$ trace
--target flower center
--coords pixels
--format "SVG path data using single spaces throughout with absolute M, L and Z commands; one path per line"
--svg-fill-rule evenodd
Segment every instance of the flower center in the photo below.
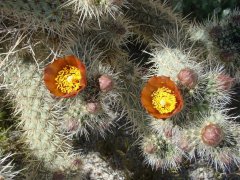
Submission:
M 70 93 L 74 91 L 77 91 L 81 86 L 80 82 L 81 78 L 82 78 L 81 73 L 79 69 L 73 66 L 67 65 L 67 67 L 65 67 L 60 71 L 58 73 L 57 77 L 55 79 L 57 86 L 57 87 L 61 92 L 66 93 Z
M 177 102 L 175 94 L 169 89 L 165 87 L 161 87 L 163 88 L 158 88 L 157 90 L 153 92 L 151 96 L 152 96 L 152 101 L 153 107 L 159 111 L 159 113 L 163 114 L 170 113 L 175 110 Z

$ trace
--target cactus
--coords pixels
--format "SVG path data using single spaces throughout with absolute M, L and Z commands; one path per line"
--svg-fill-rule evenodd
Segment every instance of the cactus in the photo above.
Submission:
M 45 94 L 46 90 L 41 82 L 41 74 L 37 70 L 36 65 L 27 65 L 23 64 L 21 60 L 15 57 L 17 59 L 11 61 L 15 64 L 14 70 L 8 67 L 4 72 L 5 74 L 4 83 L 7 84 L 8 96 L 14 98 L 14 104 L 16 105 L 15 114 L 20 116 L 18 124 L 21 126 L 24 131 L 22 138 L 31 151 L 31 155 L 37 157 L 39 161 L 45 162 L 45 167 L 52 171 L 65 170 L 73 170 L 80 167 L 75 167 L 74 162 L 76 159 L 80 159 L 72 151 L 66 137 L 58 134 L 58 126 L 60 126 L 59 122 L 55 119 L 61 115 L 58 110 L 61 102 L 59 102 L 49 96 Z M 27 81 L 30 77 L 34 81 Z M 12 81 L 14 78 L 14 83 Z M 14 77 L 13 79 L 10 77 Z
M 104 66 L 100 64 L 93 63 L 91 66 L 92 70 L 89 74 L 88 82 L 91 83 L 85 94 L 84 92 L 81 97 L 77 97 L 73 102 L 72 98 L 69 102 L 65 103 L 67 107 L 71 107 L 63 114 L 64 123 L 62 127 L 73 134 L 77 134 L 84 135 L 88 136 L 89 132 L 87 131 L 95 131 L 99 132 L 104 137 L 104 131 L 109 130 L 109 132 L 112 125 L 113 127 L 117 120 L 121 118 L 121 107 L 117 104 L 120 103 L 120 95 L 118 91 L 118 82 L 119 80 L 118 75 L 113 72 L 110 67 Z M 107 87 L 109 84 L 105 85 L 102 82 L 103 86 L 101 91 L 101 80 L 106 81 L 103 77 L 112 78 L 109 80 L 113 82 L 111 89 Z
M 201 49 L 196 49 L 195 45 L 188 41 L 189 35 L 177 30 L 177 33 L 165 34 L 164 38 L 160 40 L 158 38 L 156 48 L 150 54 L 152 57 L 148 63 L 152 65 L 149 70 L 143 78 L 147 82 L 141 93 L 141 100 L 143 105 L 149 114 L 145 121 L 151 129 L 147 131 L 148 127 L 142 132 L 143 142 L 140 147 L 144 153 L 147 162 L 154 167 L 158 167 L 158 163 L 163 169 L 178 168 L 183 156 L 190 160 L 194 158 L 196 152 L 200 158 L 211 159 L 209 163 L 214 165 L 218 169 L 226 170 L 234 163 L 238 164 L 238 152 L 239 148 L 237 144 L 237 131 L 231 132 L 228 130 L 233 129 L 238 129 L 238 125 L 233 122 L 234 120 L 226 115 L 227 113 L 226 105 L 231 102 L 231 98 L 233 79 L 223 71 L 224 68 L 219 65 L 215 67 L 198 60 L 204 58 L 204 55 L 195 51 Z M 172 109 L 179 110 L 178 106 L 182 100 L 184 104 L 183 109 L 176 113 Z M 180 100 L 176 89 L 173 88 L 172 82 L 176 84 L 182 97 Z M 220 160 L 218 156 L 223 156 L 230 160 L 228 164 Z M 156 109 L 155 105 L 155 95 L 158 99 L 162 98 Z M 195 124 L 201 124 L 199 129 L 195 129 Z M 219 143 L 221 142 L 228 144 L 223 147 Z M 164 115 L 165 110 L 169 114 Z
M 239 125 L 231 121 L 235 118 L 227 115 L 227 111 L 214 111 L 206 114 L 202 116 L 197 125 L 191 125 L 191 128 L 190 128 L 184 132 L 187 137 L 191 143 L 190 145 L 194 149 L 196 149 L 199 156 L 206 159 L 213 164 L 216 169 L 230 169 L 230 164 L 234 163 L 238 164 L 239 147 L 238 146 L 238 133 Z
M 28 179 L 77 179 L 81 178 L 122 179 L 126 178 L 122 172 L 113 170 L 96 154 L 90 149 L 84 155 L 79 153 L 85 145 L 82 140 L 90 140 L 93 135 L 103 137 L 112 136 L 108 132 L 114 133 L 121 127 L 126 127 L 137 139 L 135 143 L 139 148 L 145 163 L 149 165 L 155 170 L 180 170 L 186 160 L 190 163 L 195 159 L 204 161 L 221 171 L 230 171 L 232 166 L 239 166 L 239 124 L 231 113 L 236 92 L 234 87 L 239 80 L 239 57 L 238 53 L 239 39 L 239 14 L 238 10 L 233 11 L 221 20 L 215 18 L 202 26 L 193 25 L 161 1 L 145 0 L 94 0 L 38 1 L 22 0 L 10 1 L 2 0 L 0 6 L 0 78 L 0 90 L 4 92 L 4 102 L 11 102 L 13 119 L 18 125 L 16 131 L 23 131 L 18 135 L 21 140 L 24 153 L 23 164 L 26 168 L 21 175 Z M 9 164 L 9 172 L 0 171 L 5 178 L 13 178 L 7 175 L 12 170 Z M 3 146 L 4 153 L 13 150 Z M 0 140 L 7 138 L 3 135 Z
M 232 76 L 239 82 L 238 73 L 239 75 L 239 64 L 238 60 L 239 56 L 238 50 L 239 44 L 238 40 L 239 38 L 239 10 L 235 9 L 227 15 L 221 19 L 217 18 L 215 14 L 211 20 L 202 25 L 194 26 L 189 30 L 192 34 L 191 39 L 194 41 L 199 41 L 203 42 L 209 52 L 209 57 L 218 57 L 213 59 L 212 58 L 212 63 L 221 63 L 226 69 L 228 73 Z

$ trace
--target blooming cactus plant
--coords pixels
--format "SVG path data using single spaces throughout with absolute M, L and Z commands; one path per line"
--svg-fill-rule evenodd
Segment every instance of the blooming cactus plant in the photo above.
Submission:
M 24 158 L 24 162 L 29 162 L 29 166 L 21 171 L 21 176 L 32 179 L 61 179 L 65 178 L 74 179 L 85 178 L 90 170 L 89 165 L 94 160 L 90 159 L 91 155 L 84 155 L 79 152 L 84 148 L 84 143 L 80 141 L 73 143 L 75 139 L 82 138 L 89 140 L 89 136 L 100 136 L 104 138 L 113 130 L 120 128 L 124 121 L 138 139 L 135 144 L 139 146 L 146 163 L 156 170 L 180 169 L 186 160 L 201 159 L 221 170 L 227 170 L 232 166 L 239 166 L 239 135 L 240 125 L 235 121 L 236 117 L 230 115 L 230 108 L 235 92 L 233 87 L 238 78 L 234 73 L 238 73 L 237 54 L 239 17 L 237 9 L 223 20 L 217 21 L 200 28 L 192 25 L 160 1 L 144 0 L 97 0 L 71 0 L 51 2 L 47 1 L 2 1 L 0 5 L 0 45 L 0 89 L 5 95 L 4 101 L 10 101 L 13 111 L 12 115 L 21 133 L 19 138 L 27 151 Z M 134 44 L 146 44 L 137 59 L 132 58 L 131 49 Z M 123 174 L 108 167 L 105 179 L 114 179 L 111 174 L 124 180 Z M 146 60 L 140 62 L 141 55 L 148 56 Z M 199 36 L 200 32 L 207 32 L 207 35 Z M 229 27 L 235 28 L 230 31 Z M 34 167 L 39 167 L 33 171 Z

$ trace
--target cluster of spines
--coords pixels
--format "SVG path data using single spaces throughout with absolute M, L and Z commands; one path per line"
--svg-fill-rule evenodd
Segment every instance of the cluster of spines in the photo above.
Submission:
M 0 179 L 6 179 L 11 180 L 15 178 L 20 172 L 21 171 L 16 171 L 14 170 L 14 166 L 11 160 L 10 159 L 12 155 L 13 154 L 9 154 L 5 156 L 2 156 L 1 154 L 0 161 Z
M 128 41 L 128 39 L 132 34 L 132 27 L 133 27 L 130 20 L 126 17 L 125 16 L 120 14 L 121 15 L 117 15 L 114 19 L 110 16 L 104 16 L 101 20 L 101 27 L 97 27 L 92 25 L 89 25 L 90 29 L 87 30 L 92 33 L 92 36 L 95 42 L 99 43 L 100 46 L 102 46 L 102 49 L 105 50 L 109 48 L 119 48 L 122 46 L 126 45 Z M 96 21 L 92 21 L 92 23 L 96 23 Z
M 174 141 L 170 134 L 167 134 L 167 136 L 162 135 L 164 134 L 156 133 L 152 133 L 148 135 L 146 133 L 142 140 L 141 145 L 142 152 L 145 157 L 145 162 L 150 165 L 154 169 L 158 169 L 156 170 L 163 169 L 161 170 L 167 169 L 171 169 L 171 168 L 175 169 L 179 169 L 183 159 L 183 154 L 180 149 L 176 146 Z
M 79 15 L 79 20 L 82 24 L 83 23 L 85 19 L 93 19 L 93 18 L 98 20 L 100 26 L 100 20 L 103 16 L 110 15 L 114 18 L 116 14 L 120 14 L 121 12 L 121 8 L 122 6 L 126 6 L 127 4 L 126 0 L 67 0 L 60 6 L 63 7 L 71 7 L 74 11 L 75 13 Z
M 180 15 L 175 12 L 170 8 L 166 2 L 159 1 L 159 0 L 155 1 L 149 0 L 129 0 L 130 5 L 129 7 L 131 8 L 126 9 L 126 13 L 128 17 L 132 20 L 134 24 L 133 29 L 134 34 L 137 36 L 137 40 L 141 41 L 147 44 L 151 43 L 153 39 L 154 34 L 162 35 L 162 33 L 164 33 L 166 28 L 170 28 L 168 29 L 174 28 L 176 24 L 181 25 L 185 24 L 185 22 L 180 16 Z
M 71 29 L 77 22 L 73 15 L 71 11 L 65 9 L 61 9 L 59 8 L 62 3 L 61 1 L 48 2 L 44 1 L 28 1 L 19 0 L 17 1 L 5 1 L 1 2 L 0 9 L 5 15 L 5 17 L 9 19 L 9 18 L 16 22 L 21 28 L 25 28 L 27 27 L 31 30 L 35 30 L 40 27 L 43 30 L 47 30 L 50 32 L 54 32 L 64 36 L 63 32 Z
M 239 42 L 240 36 L 239 32 L 240 28 L 240 17 L 239 10 L 236 9 L 231 12 L 220 20 L 215 16 L 210 20 L 202 25 L 194 26 L 190 29 L 191 35 L 191 39 L 194 41 L 199 41 L 203 42 L 208 50 L 211 63 L 219 63 L 223 65 L 226 69 L 228 73 L 238 81 L 239 81 L 239 70 L 240 65 L 238 61 L 239 57 Z
M 15 1 L 3 1 L 0 6 L 0 10 L 2 14 L 0 22 L 0 38 L 0 42 L 4 50 L 2 51 L 7 57 L 17 51 L 24 55 L 31 55 L 35 62 L 43 59 L 43 56 L 48 56 L 49 52 L 60 51 L 67 44 L 72 43 L 76 33 L 79 29 L 77 25 L 77 19 L 71 11 L 67 9 L 61 9 L 59 6 L 63 3 L 60 1 L 49 2 L 47 1 L 28 1 L 19 0 Z M 45 52 L 46 46 L 48 47 L 48 52 Z M 84 30 L 83 26 L 81 29 Z
M 101 158 L 100 154 L 95 152 L 89 152 L 88 154 L 84 156 L 84 171 L 87 175 L 87 178 L 90 179 L 106 179 L 113 180 L 117 179 L 119 180 L 123 180 L 126 178 L 123 172 L 123 171 L 118 170 L 116 169 L 112 169 L 108 162 Z

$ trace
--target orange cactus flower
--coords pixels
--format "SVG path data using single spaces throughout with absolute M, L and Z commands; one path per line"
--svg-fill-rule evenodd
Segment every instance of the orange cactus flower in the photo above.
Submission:
M 86 70 L 85 66 L 78 58 L 73 55 L 69 55 L 62 58 L 58 58 L 54 60 L 54 62 L 46 66 L 44 72 L 44 81 L 46 86 L 50 92 L 54 95 L 58 97 L 62 97 L 66 98 L 75 96 L 79 93 L 78 92 L 84 89 L 86 85 Z
M 178 89 L 176 85 L 169 77 L 163 76 L 152 76 L 148 81 L 141 93 L 141 101 L 143 106 L 147 111 L 150 114 L 154 117 L 158 119 L 166 119 L 176 114 L 182 110 L 183 106 L 183 100 L 179 90 Z

